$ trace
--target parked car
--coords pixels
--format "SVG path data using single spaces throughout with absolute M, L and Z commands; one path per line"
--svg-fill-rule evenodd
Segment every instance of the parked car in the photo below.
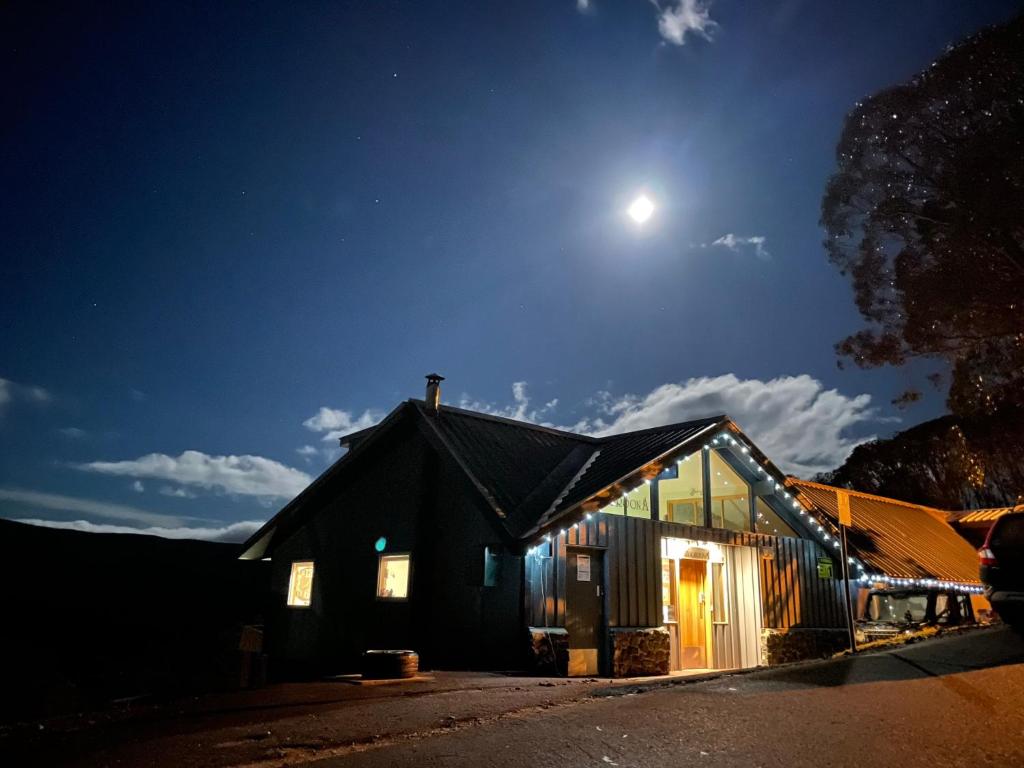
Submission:
M 1020 631 L 1024 631 L 1024 511 L 1007 514 L 997 519 L 989 531 L 984 544 L 979 551 L 980 565 L 980 578 L 986 586 L 985 594 L 994 609 L 1004 621 Z
M 884 639 L 901 634 L 911 634 L 927 626 L 953 626 L 976 621 L 967 595 L 920 590 L 876 589 L 870 592 L 865 607 L 864 614 L 857 624 L 859 638 L 865 641 Z

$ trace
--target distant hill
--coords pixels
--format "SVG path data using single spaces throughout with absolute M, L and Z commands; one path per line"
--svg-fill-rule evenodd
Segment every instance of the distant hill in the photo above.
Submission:
M 242 624 L 259 622 L 269 570 L 266 563 L 237 560 L 238 545 L 127 534 L 101 534 L 46 528 L 0 519 L 0 601 L 3 628 L 0 639 L 4 676 L 0 684 L 0 721 L 92 708 L 116 698 L 228 687 L 238 679 L 237 635 Z
M 1024 499 L 1024 410 L 1002 409 L 997 414 L 967 417 L 946 416 L 926 422 L 887 438 L 858 446 L 841 467 L 817 477 L 823 482 L 949 510 L 1011 505 Z

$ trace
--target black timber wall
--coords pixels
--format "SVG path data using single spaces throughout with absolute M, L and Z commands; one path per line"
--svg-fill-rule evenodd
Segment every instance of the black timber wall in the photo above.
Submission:
M 363 454 L 328 491 L 308 520 L 274 550 L 267 642 L 274 677 L 292 677 L 357 671 L 361 654 L 369 648 L 411 648 L 420 654 L 422 667 L 512 667 L 521 607 L 522 559 L 506 553 L 500 560 L 497 586 L 483 587 L 483 548 L 501 541 L 482 501 L 458 467 L 438 455 L 413 422 L 395 426 L 396 432 L 386 443 Z M 379 556 L 373 545 L 381 535 L 387 539 L 386 553 L 411 552 L 410 600 L 384 602 L 375 598 Z M 316 562 L 311 607 L 293 608 L 285 605 L 291 562 L 310 559 Z
M 662 625 L 661 596 L 661 538 L 666 536 L 707 541 L 721 544 L 760 547 L 770 552 L 772 558 L 760 560 L 763 627 L 781 629 L 795 627 L 839 628 L 846 626 L 842 602 L 842 582 L 840 578 L 820 579 L 817 573 L 817 557 L 829 555 L 834 561 L 836 576 L 839 572 L 838 556 L 827 552 L 814 541 L 749 533 L 741 533 L 617 515 L 594 514 L 590 521 L 583 521 L 564 536 L 553 537 L 551 557 L 528 556 L 526 566 L 527 585 L 525 597 L 527 622 L 530 626 L 561 627 L 565 625 L 566 547 L 584 546 L 604 550 L 606 589 L 605 611 L 608 627 L 653 627 Z

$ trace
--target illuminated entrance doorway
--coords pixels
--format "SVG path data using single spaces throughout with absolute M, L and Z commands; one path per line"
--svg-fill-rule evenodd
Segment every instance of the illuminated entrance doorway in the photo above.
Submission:
M 709 669 L 708 654 L 706 590 L 707 584 L 706 561 L 697 559 L 680 559 L 678 563 L 677 592 L 679 609 L 678 614 L 678 655 L 679 669 Z
M 709 542 L 667 537 L 662 539 L 662 604 L 664 625 L 669 632 L 671 653 L 670 667 L 674 672 L 708 669 L 735 669 L 757 666 L 761 663 L 760 640 L 762 622 L 758 548 L 753 547 L 722 545 Z

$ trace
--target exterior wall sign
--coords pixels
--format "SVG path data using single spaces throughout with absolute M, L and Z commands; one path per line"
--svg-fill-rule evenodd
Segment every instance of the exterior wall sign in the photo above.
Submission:
M 589 555 L 577 555 L 577 581 L 586 582 L 591 581 L 591 564 Z
M 683 555 L 683 559 L 691 559 L 707 561 L 710 560 L 710 553 L 706 548 L 695 546 L 690 546 L 685 551 Z
M 831 558 L 827 557 L 819 557 L 817 560 L 817 567 L 818 577 L 822 579 L 830 579 L 834 577 L 833 562 Z

